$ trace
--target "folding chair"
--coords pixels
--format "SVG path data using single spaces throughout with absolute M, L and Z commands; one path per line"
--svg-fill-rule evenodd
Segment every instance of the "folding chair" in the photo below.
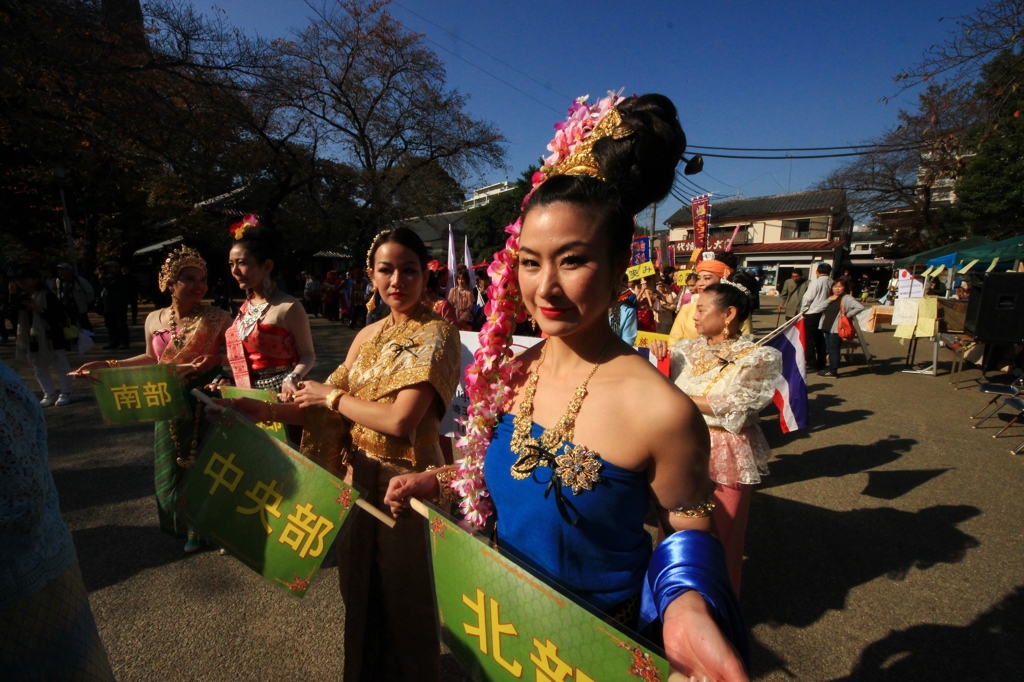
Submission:
M 1010 384 L 1006 384 L 984 383 L 979 385 L 979 392 L 995 396 L 984 406 L 971 416 L 971 419 L 977 419 L 981 413 L 988 409 L 1002 398 L 1014 398 L 1019 395 L 1024 388 L 1024 375 Z M 1002 408 L 997 406 L 994 410 L 985 416 L 974 428 L 976 428 L 986 420 L 998 412 Z
M 1016 448 L 1010 451 L 1012 455 L 1020 455 L 1024 454 L 1024 440 Z
M 1018 421 L 1024 414 L 1024 399 L 1016 398 L 1009 398 L 1004 403 L 1002 407 L 1009 406 L 1017 410 L 1017 413 L 1010 422 L 1005 425 L 1000 431 L 993 436 L 993 438 L 997 438 L 1004 432 Z

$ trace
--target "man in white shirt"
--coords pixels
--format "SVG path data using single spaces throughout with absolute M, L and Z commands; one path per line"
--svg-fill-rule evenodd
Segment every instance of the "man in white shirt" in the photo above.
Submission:
M 804 313 L 804 319 L 806 339 L 806 368 L 808 372 L 825 369 L 827 361 L 824 333 L 819 329 L 822 314 L 827 306 L 833 283 L 831 276 L 832 267 L 826 263 L 820 263 L 816 269 L 817 277 L 809 285 L 803 297 L 801 304 L 801 309 Z

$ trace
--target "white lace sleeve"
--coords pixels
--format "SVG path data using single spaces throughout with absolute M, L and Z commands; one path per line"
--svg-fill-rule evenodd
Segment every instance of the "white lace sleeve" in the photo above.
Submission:
M 756 349 L 737 361 L 738 370 L 723 394 L 712 394 L 707 396 L 708 403 L 715 415 L 720 421 L 723 428 L 732 433 L 737 433 L 745 427 L 751 417 L 757 414 L 771 401 L 782 370 L 782 355 L 775 349 L 762 347 Z
M 27 534 L 39 523 L 45 510 L 46 480 L 49 476 L 45 451 L 45 432 L 40 439 L 39 427 L 43 424 L 41 411 L 32 394 L 9 368 L 3 367 L 3 388 L 0 392 L 0 508 L 0 536 Z
M 684 351 L 694 342 L 691 340 L 684 340 L 677 343 L 669 348 L 670 362 L 670 380 L 675 382 L 682 372 L 687 363 L 686 355 Z
M 19 600 L 41 589 L 45 583 L 61 574 L 74 561 L 74 548 L 71 535 L 61 519 L 56 489 L 48 466 L 46 426 L 38 400 L 13 370 L 0 360 L 0 611 L 7 609 Z

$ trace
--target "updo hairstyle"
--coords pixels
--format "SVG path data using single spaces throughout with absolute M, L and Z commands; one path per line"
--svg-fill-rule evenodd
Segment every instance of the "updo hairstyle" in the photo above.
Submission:
M 633 133 L 618 140 L 609 135 L 594 142 L 592 153 L 606 179 L 602 181 L 590 176 L 557 175 L 548 179 L 536 189 L 523 211 L 523 219 L 533 208 L 559 203 L 565 203 L 588 208 L 596 212 L 608 236 L 612 261 L 629 254 L 634 232 L 634 216 L 647 206 L 666 197 L 673 186 L 676 167 L 686 148 L 685 135 L 678 120 L 677 111 L 671 100 L 661 94 L 647 94 L 626 99 L 616 106 L 624 126 L 632 129 Z
M 701 301 L 709 294 L 712 298 L 712 303 L 719 311 L 724 311 L 733 306 L 737 312 L 736 322 L 741 325 L 749 318 L 754 307 L 752 298 L 758 295 L 758 283 L 754 276 L 744 271 L 735 271 L 727 279 L 731 282 L 741 285 L 751 292 L 749 296 L 737 287 L 721 282 L 707 286 L 701 296 Z
M 244 229 L 243 237 L 234 241 L 236 245 L 240 245 L 246 251 L 253 255 L 261 266 L 266 260 L 272 260 L 281 254 L 283 249 L 283 242 L 278 232 L 266 226 L 256 225 L 248 225 Z
M 375 264 L 375 255 L 380 246 L 387 243 L 397 243 L 413 251 L 418 258 L 422 271 L 426 272 L 429 258 L 427 249 L 423 241 L 412 229 L 405 227 L 398 227 L 392 230 L 381 233 L 374 243 L 368 256 L 368 264 L 372 274 Z

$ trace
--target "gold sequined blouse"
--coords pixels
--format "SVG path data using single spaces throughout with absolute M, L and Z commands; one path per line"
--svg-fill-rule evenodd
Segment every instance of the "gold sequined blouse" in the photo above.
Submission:
M 402 438 L 378 432 L 358 424 L 351 424 L 337 413 L 322 407 L 308 408 L 302 445 L 303 453 L 322 463 L 331 462 L 347 445 L 345 435 L 349 437 L 351 447 L 363 450 L 367 455 L 380 459 L 403 459 L 415 466 L 441 464 L 438 442 L 440 420 L 452 399 L 459 380 L 461 346 L 457 329 L 424 307 L 404 322 L 382 331 L 362 345 L 350 371 L 343 363 L 326 382 L 364 400 L 393 404 L 399 390 L 420 383 L 429 383 L 438 393 L 437 412 L 433 419 L 425 419 L 410 438 Z

